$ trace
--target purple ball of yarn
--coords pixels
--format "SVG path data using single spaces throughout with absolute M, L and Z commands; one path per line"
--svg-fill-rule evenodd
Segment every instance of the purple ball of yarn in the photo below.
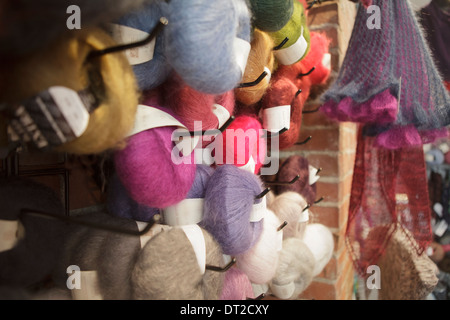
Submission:
M 107 209 L 108 213 L 114 216 L 122 218 L 126 218 L 146 222 L 151 221 L 155 214 L 159 214 L 159 209 L 157 208 L 147 206 L 137 203 L 130 195 L 127 189 L 123 185 L 119 178 L 115 175 L 110 179 L 107 193 L 106 204 Z
M 254 222 L 250 222 L 250 218 L 253 208 L 253 204 L 262 201 L 254 198 L 262 192 L 262 183 L 258 176 L 249 172 L 243 170 L 233 165 L 224 165 L 217 168 L 209 180 L 205 194 L 204 215 L 203 219 L 200 225 L 211 234 L 221 246 L 224 254 L 235 255 L 247 251 L 258 239 L 262 230 L 262 221 Z
M 207 184 L 214 171 L 212 167 L 206 165 L 202 165 L 198 164 L 196 168 L 195 178 L 189 191 L 186 197 L 188 199 L 203 199 L 205 196 Z

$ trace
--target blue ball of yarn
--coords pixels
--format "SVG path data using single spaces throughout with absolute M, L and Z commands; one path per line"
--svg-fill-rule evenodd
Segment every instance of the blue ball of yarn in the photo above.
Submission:
M 160 32 L 156 38 L 153 57 L 152 60 L 132 66 L 140 89 L 144 91 L 155 88 L 161 84 L 166 80 L 172 69 L 168 63 L 165 55 L 164 42 L 164 33 Z M 121 17 L 116 23 L 117 24 L 143 31 L 149 33 L 155 28 L 158 23 L 160 18 L 166 15 L 168 4 L 162 0 L 154 0 L 140 8 Z M 125 43 L 129 43 L 133 41 L 128 41 Z
M 211 94 L 221 94 L 234 89 L 241 80 L 244 73 L 237 61 L 239 60 L 235 44 L 242 41 L 236 40 L 236 38 L 250 42 L 251 26 L 249 10 L 245 0 L 172 0 L 169 5 L 168 18 L 169 22 L 164 31 L 166 48 L 166 55 L 169 63 L 180 77 L 190 86 L 198 91 Z

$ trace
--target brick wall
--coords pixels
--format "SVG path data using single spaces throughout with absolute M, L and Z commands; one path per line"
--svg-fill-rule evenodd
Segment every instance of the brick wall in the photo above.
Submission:
M 281 159 L 286 158 L 291 155 L 298 154 L 307 158 L 310 164 L 323 170 L 320 174 L 321 178 L 317 183 L 317 196 L 325 199 L 311 208 L 312 216 L 312 222 L 321 223 L 330 228 L 334 235 L 335 241 L 335 249 L 332 259 L 319 276 L 315 278 L 310 287 L 301 295 L 299 299 L 309 299 L 346 300 L 352 298 L 353 276 L 353 270 L 352 263 L 345 246 L 345 231 L 347 223 L 349 202 L 356 145 L 357 126 L 352 123 L 338 123 L 331 120 L 318 110 L 318 112 L 304 115 L 300 135 L 298 141 L 303 141 L 311 135 L 312 139 L 308 143 L 282 152 Z M 311 30 L 325 32 L 332 40 L 330 48 L 332 67 L 330 82 L 336 77 L 343 60 L 352 31 L 356 9 L 355 4 L 348 0 L 340 0 L 317 4 L 309 11 L 309 25 Z M 316 94 L 309 99 L 304 109 L 311 110 L 321 106 Z

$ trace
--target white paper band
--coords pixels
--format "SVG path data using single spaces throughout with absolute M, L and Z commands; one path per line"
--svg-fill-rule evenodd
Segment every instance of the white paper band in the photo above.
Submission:
M 85 106 L 77 92 L 71 89 L 65 87 L 59 86 L 49 87 L 48 91 L 57 105 L 71 129 L 76 137 L 80 137 L 85 131 L 88 125 L 90 116 Z M 51 121 L 51 115 L 49 121 Z
M 228 121 L 231 116 L 230 112 L 224 107 L 223 106 L 218 104 L 214 104 L 212 108 L 212 112 L 215 114 L 218 119 L 218 127 L 219 129 Z
M 16 246 L 21 237 L 19 235 L 19 228 L 22 224 L 17 220 L 0 220 L 0 252 L 8 251 Z
M 248 59 L 249 54 L 251 49 L 251 43 L 243 39 L 236 37 L 234 41 L 234 49 L 236 60 L 236 62 L 239 67 L 241 71 L 241 74 L 244 75 Z
M 145 39 L 150 35 L 146 32 L 141 30 L 126 26 L 117 24 L 109 24 L 109 31 L 113 39 L 119 44 L 127 44 L 137 42 Z M 149 61 L 153 59 L 156 40 L 156 36 L 152 41 L 142 46 L 130 49 L 124 51 L 130 65 L 136 65 L 144 63 Z
M 322 59 L 322 64 L 326 69 L 331 70 L 331 54 L 329 53 L 325 53 Z
M 287 299 L 291 298 L 294 293 L 295 289 L 295 285 L 294 281 L 284 285 L 279 285 L 272 283 L 270 285 L 270 289 L 272 293 L 280 299 Z
M 177 127 L 172 136 L 172 140 L 185 157 L 192 153 L 199 141 L 199 136 L 190 136 L 187 128 L 171 115 L 154 107 L 142 105 L 138 105 L 135 116 L 135 120 L 133 128 L 128 134 L 129 137 L 140 132 L 151 129 L 161 127 Z
M 255 172 L 256 168 L 256 163 L 252 155 L 249 160 L 245 165 L 239 167 L 237 167 L 241 169 L 252 173 L 257 173 Z
M 309 185 L 312 185 L 316 183 L 320 178 L 321 177 L 317 175 L 318 171 L 319 170 L 309 164 Z
M 304 223 L 309 221 L 309 217 L 310 215 L 309 210 L 306 210 L 300 213 L 299 218 L 297 222 L 300 223 Z
M 265 80 L 268 82 L 266 83 L 270 83 L 271 78 L 272 74 L 269 68 L 268 67 L 264 67 L 264 70 L 267 74 L 265 78 Z
M 280 131 L 285 128 L 290 130 L 291 109 L 291 105 L 283 105 L 285 106 L 280 106 L 269 108 L 263 110 L 263 128 L 270 132 L 275 133 Z
M 258 222 L 262 220 L 265 216 L 267 213 L 267 208 L 266 197 L 263 197 L 261 202 L 253 205 L 253 207 L 252 212 L 251 212 L 249 221 L 252 222 Z
M 204 199 L 185 199 L 174 205 L 160 210 L 164 223 L 171 226 L 182 226 L 187 225 L 196 224 L 202 221 L 203 217 L 203 211 Z
M 143 235 L 140 236 L 140 240 L 141 248 L 144 248 L 148 241 L 158 234 L 163 231 L 170 230 L 171 226 L 159 224 L 155 224 L 150 230 Z M 145 229 L 148 225 L 148 224 L 149 223 L 145 222 L 136 221 L 137 227 L 138 225 L 138 230 L 141 231 Z
M 180 227 L 184 232 L 189 240 L 194 250 L 200 270 L 203 275 L 206 269 L 206 245 L 203 233 L 200 227 L 196 225 L 188 225 Z
M 280 49 L 274 51 L 274 54 L 279 63 L 283 65 L 291 65 L 299 61 L 305 54 L 308 48 L 308 44 L 304 36 L 304 30 L 302 25 L 301 33 L 297 41 L 289 47 Z
M 104 300 L 100 292 L 99 285 L 98 276 L 97 271 L 80 271 L 79 275 L 80 275 L 80 289 L 71 289 L 72 297 L 75 300 Z

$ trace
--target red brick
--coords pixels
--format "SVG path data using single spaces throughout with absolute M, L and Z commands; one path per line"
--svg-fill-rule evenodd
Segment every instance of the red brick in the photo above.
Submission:
M 339 202 L 339 184 L 337 183 L 327 183 L 320 180 L 316 183 L 317 191 L 317 196 L 318 198 L 322 197 L 324 198 L 323 202 Z
M 310 210 L 313 216 L 311 220 L 315 223 L 319 223 L 324 225 L 330 228 L 339 228 L 339 212 L 338 208 L 334 207 L 323 207 L 318 205 L 313 207 Z
M 331 258 L 329 262 L 324 268 L 322 271 L 317 277 L 320 278 L 331 280 L 336 280 L 338 275 L 337 262 L 336 258 Z
M 307 129 L 310 127 L 319 126 L 338 127 L 340 123 L 332 119 L 319 110 L 319 111 L 312 113 L 308 113 L 304 114 L 303 113 L 301 130 Z M 311 110 L 315 110 L 321 106 L 317 104 L 312 104 L 310 105 L 305 105 L 303 109 L 304 111 Z
M 309 164 L 317 168 L 322 168 L 322 170 L 319 174 L 320 177 L 338 177 L 339 173 L 339 165 L 338 156 L 333 154 L 310 154 L 305 157 L 308 159 Z
M 305 141 L 310 135 L 312 138 L 309 142 L 305 144 L 300 146 L 301 150 L 310 150 L 333 151 L 339 151 L 339 128 L 333 127 L 330 128 L 326 127 L 320 128 L 303 128 L 300 133 L 298 141 Z
M 325 5 L 320 6 L 314 6 L 308 13 L 308 26 L 315 26 L 323 24 L 338 24 L 338 10 L 337 3 L 333 3 Z

